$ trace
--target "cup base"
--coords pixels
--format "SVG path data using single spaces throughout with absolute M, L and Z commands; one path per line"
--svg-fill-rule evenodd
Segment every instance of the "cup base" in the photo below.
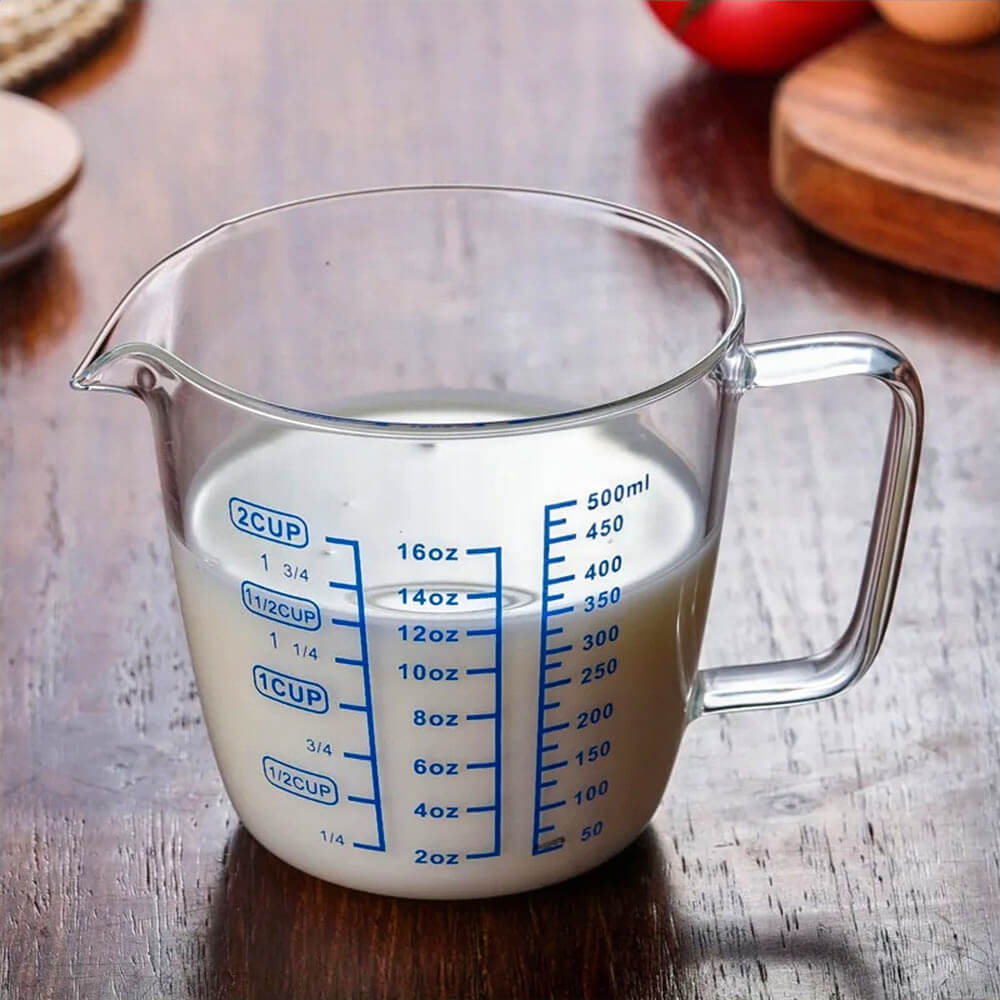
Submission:
M 639 828 L 615 841 L 606 842 L 602 849 L 584 855 L 567 855 L 561 864 L 552 858 L 548 864 L 538 864 L 543 859 L 501 857 L 476 861 L 473 874 L 466 870 L 460 878 L 445 870 L 433 877 L 414 878 L 411 865 L 401 866 L 390 862 L 375 869 L 351 870 L 346 867 L 317 866 L 259 835 L 244 823 L 244 828 L 260 846 L 291 867 L 333 885 L 357 891 L 403 899 L 448 901 L 496 898 L 541 889 L 569 880 L 599 867 L 619 854 L 637 840 L 648 826 L 648 820 Z

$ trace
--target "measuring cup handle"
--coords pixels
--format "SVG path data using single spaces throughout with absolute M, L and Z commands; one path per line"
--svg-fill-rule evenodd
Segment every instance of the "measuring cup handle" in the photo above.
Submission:
M 857 601 L 848 627 L 831 648 L 818 654 L 789 660 L 708 668 L 698 671 L 690 704 L 693 716 L 710 712 L 790 705 L 822 699 L 841 692 L 865 673 L 878 651 L 885 632 L 896 587 L 916 480 L 923 429 L 923 400 L 918 375 L 904 355 L 889 342 L 869 334 L 838 332 L 746 345 L 742 374 L 745 388 L 773 387 L 849 375 L 863 375 L 879 380 L 892 391 L 892 410 L 873 524 Z

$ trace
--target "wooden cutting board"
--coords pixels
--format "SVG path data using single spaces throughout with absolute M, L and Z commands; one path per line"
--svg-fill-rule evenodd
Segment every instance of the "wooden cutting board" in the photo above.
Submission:
M 1000 291 L 1000 41 L 962 49 L 919 44 L 881 23 L 862 30 L 807 61 L 782 82 L 772 112 L 771 169 L 775 191 L 791 209 L 819 229 L 850 245 L 907 266 Z

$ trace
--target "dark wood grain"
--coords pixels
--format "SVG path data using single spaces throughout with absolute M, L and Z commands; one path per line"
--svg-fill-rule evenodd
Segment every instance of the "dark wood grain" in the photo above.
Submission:
M 1000 289 L 1000 40 L 973 46 L 926 45 L 903 35 L 883 23 L 875 23 L 818 54 L 784 78 L 776 97 L 772 118 L 772 175 L 777 192 L 792 209 L 823 231 L 861 249 L 912 267 L 995 290 Z
M 1000 558 L 997 377 L 1000 366 L 996 298 L 860 256 L 806 230 L 783 211 L 768 187 L 769 83 L 718 78 L 688 61 L 638 3 L 594 3 L 443 3 L 153 4 L 89 66 L 40 92 L 81 130 L 88 158 L 66 231 L 48 257 L 0 287 L 0 993 L 2 998 L 678 998 L 979 998 L 1000 996 Z M 219 781 L 200 715 L 171 578 L 148 424 L 134 401 L 70 393 L 65 380 L 119 294 L 155 258 L 214 221 L 260 205 L 331 189 L 423 180 L 481 180 L 558 187 L 625 201 L 672 216 L 712 239 L 731 256 L 746 280 L 753 338 L 850 327 L 889 335 L 915 359 L 929 400 L 926 455 L 895 618 L 875 670 L 849 693 L 824 705 L 699 720 L 688 732 L 670 787 L 651 829 L 616 861 L 565 886 L 501 901 L 453 904 L 399 902 L 341 890 L 302 875 L 271 857 L 240 829 Z M 704 662 L 743 661 L 824 646 L 847 617 L 859 573 L 881 450 L 886 401 L 866 384 L 836 384 L 753 394 L 743 405 L 723 549 Z

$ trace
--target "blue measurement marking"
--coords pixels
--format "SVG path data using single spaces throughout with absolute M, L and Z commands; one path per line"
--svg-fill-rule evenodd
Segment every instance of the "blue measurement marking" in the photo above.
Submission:
M 375 816 L 376 839 L 374 843 L 355 841 L 352 846 L 361 849 L 382 852 L 386 851 L 386 845 L 377 754 L 365 609 L 364 594 L 359 542 L 355 540 L 329 536 L 325 538 L 326 544 L 346 546 L 351 549 L 353 556 L 354 580 L 350 583 L 342 581 L 327 581 L 332 589 L 354 591 L 357 601 L 357 620 L 333 618 L 331 624 L 358 629 L 360 641 L 360 657 L 356 659 L 340 657 L 334 659 L 339 663 L 360 668 L 363 673 L 364 704 L 340 703 L 342 709 L 361 712 L 365 714 L 368 745 L 366 753 L 344 753 L 345 757 L 368 762 L 370 766 L 372 791 L 370 797 L 349 795 L 348 801 L 371 806 Z
M 332 618 L 331 623 L 338 626 L 350 627 L 357 628 L 361 628 L 360 622 L 356 620 L 348 620 L 336 618 Z
M 560 839 L 546 845 L 542 843 L 542 836 L 555 830 L 555 825 L 542 822 L 542 814 L 565 804 L 565 800 L 543 802 L 543 791 L 558 784 L 558 778 L 547 778 L 542 775 L 566 766 L 569 760 L 547 761 L 546 755 L 559 749 L 559 743 L 546 742 L 547 734 L 569 728 L 569 722 L 553 722 L 548 715 L 560 707 L 560 701 L 547 701 L 546 692 L 549 688 L 570 683 L 570 678 L 552 681 L 547 678 L 548 672 L 562 667 L 562 660 L 550 658 L 572 650 L 574 644 L 549 645 L 552 637 L 563 634 L 564 627 L 552 624 L 552 618 L 573 613 L 573 605 L 557 604 L 565 599 L 565 593 L 552 589 L 575 579 L 575 573 L 550 576 L 551 568 L 566 561 L 566 555 L 553 553 L 554 547 L 573 541 L 576 537 L 575 532 L 553 533 L 567 523 L 567 516 L 555 515 L 555 511 L 567 511 L 576 505 L 575 499 L 559 502 L 544 507 L 541 600 L 536 765 L 532 854 L 537 855 L 561 848 L 564 841 Z
M 503 657 L 502 636 L 502 547 L 467 548 L 466 556 L 492 555 L 494 559 L 494 587 L 491 591 L 478 592 L 465 595 L 472 600 L 492 600 L 494 604 L 494 620 L 492 628 L 466 629 L 467 636 L 493 636 L 493 666 L 466 669 L 466 675 L 492 674 L 494 678 L 494 703 L 492 712 L 466 715 L 468 720 L 493 720 L 493 760 L 467 764 L 468 769 L 493 769 L 493 801 L 487 804 L 467 807 L 469 813 L 493 813 L 493 844 L 491 850 L 466 854 L 466 859 L 473 860 L 499 856 L 502 848 L 502 701 L 503 695 L 502 672 Z

